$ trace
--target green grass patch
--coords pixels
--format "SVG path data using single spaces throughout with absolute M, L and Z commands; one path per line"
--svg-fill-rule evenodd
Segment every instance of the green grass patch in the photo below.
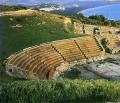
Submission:
M 115 82 L 104 80 L 95 80 L 97 81 L 91 80 L 84 81 L 82 80 L 73 80 L 75 81 L 69 80 L 49 80 L 47 81 L 18 81 L 6 83 L 2 83 L 0 86 L 0 101 L 3 103 L 76 103 L 81 102 L 105 101 L 119 101 L 120 99 L 120 82 Z
M 64 23 L 57 21 L 52 20 L 47 17 L 46 19 L 44 16 L 34 15 L 30 15 L 32 16 L 14 16 L 16 17 L 8 16 L 4 17 L 4 21 L 6 25 L 6 28 L 4 36 L 5 37 L 4 40 L 4 56 L 7 57 L 11 54 L 27 47 L 28 47 L 41 44 L 42 43 L 50 42 L 51 41 L 63 39 L 75 37 L 79 36 L 81 35 L 75 35 L 72 29 L 71 28 L 70 32 L 65 31 L 64 24 Z M 14 27 L 17 25 L 21 25 L 23 27 Z M 12 20 L 9 19 L 13 18 L 12 19 Z

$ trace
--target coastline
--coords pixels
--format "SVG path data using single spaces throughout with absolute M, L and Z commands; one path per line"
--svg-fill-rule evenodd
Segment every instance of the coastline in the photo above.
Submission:
M 89 17 L 90 15 L 96 15 L 97 13 L 98 15 L 103 15 L 109 19 L 111 19 L 111 20 L 119 20 L 117 16 L 116 17 L 113 17 L 113 15 L 111 16 L 111 11 L 109 11 L 115 9 L 115 7 L 120 7 L 120 3 L 119 4 L 110 4 L 110 5 L 100 6 L 101 7 L 89 8 L 89 9 L 86 9 L 79 12 L 78 12 L 78 15 L 80 13 L 84 14 L 86 17 Z M 117 12 L 115 10 L 114 11 L 117 14 Z M 103 10 L 103 12 L 100 11 Z M 116 8 L 117 11 L 117 8 Z M 111 8 L 113 8 L 111 9 Z M 106 11 L 105 10 L 106 9 Z M 107 9 L 109 9 L 107 10 Z M 106 12 L 107 11 L 107 13 Z M 103 9 L 104 9 L 104 10 Z M 115 15 L 114 15 L 115 16 Z M 111 17 L 110 16 L 111 16 Z M 114 19 L 113 19 L 114 18 Z

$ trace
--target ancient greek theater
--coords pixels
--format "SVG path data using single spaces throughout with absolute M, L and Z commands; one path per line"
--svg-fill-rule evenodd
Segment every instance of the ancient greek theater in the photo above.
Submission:
M 84 36 L 82 36 L 74 38 L 64 39 L 41 44 L 26 48 L 17 52 L 13 54 L 7 58 L 6 67 L 6 72 L 11 76 L 15 77 L 28 79 L 37 80 L 42 79 L 40 80 L 47 79 L 54 79 L 60 76 L 60 74 L 66 71 L 72 69 L 70 68 L 76 65 L 76 64 L 80 64 L 80 65 L 84 64 L 88 65 L 88 66 L 87 70 L 92 72 L 104 78 L 111 78 L 112 74 L 114 74 L 115 78 L 120 76 L 120 74 L 116 72 L 119 70 L 112 68 L 109 68 L 111 64 L 111 66 L 115 67 L 119 67 L 120 63 L 113 63 L 114 59 L 112 62 L 113 64 L 106 62 L 105 64 L 98 61 L 103 61 L 111 58 L 111 55 L 108 56 L 108 53 L 112 54 L 116 53 L 120 51 L 120 43 L 119 28 L 103 26 L 90 25 L 86 24 L 82 24 L 78 22 L 74 22 L 74 33 L 83 34 L 87 34 Z M 64 20 L 63 19 L 65 28 L 69 33 L 68 24 L 72 24 L 71 23 L 70 19 L 66 20 Z M 101 72 L 102 68 L 104 70 Z M 109 69 L 104 69 L 107 68 Z
M 45 44 L 28 48 L 25 49 L 19 52 L 12 55 L 8 58 L 7 67 L 7 71 L 10 75 L 27 78 L 28 79 L 39 79 L 54 78 L 58 76 L 60 72 L 62 72 L 68 69 L 73 65 L 74 65 L 79 62 L 81 64 L 83 64 L 96 61 L 99 60 L 101 60 L 105 58 L 105 52 L 103 48 L 99 43 L 96 38 L 88 36 L 84 37 L 81 37 L 69 39 L 55 41 Z

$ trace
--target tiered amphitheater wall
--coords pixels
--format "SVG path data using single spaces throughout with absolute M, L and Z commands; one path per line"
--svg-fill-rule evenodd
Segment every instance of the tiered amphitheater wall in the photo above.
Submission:
M 45 44 L 43 44 L 39 46 L 35 46 L 27 48 L 23 50 L 12 55 L 7 59 L 8 61 L 6 65 L 6 70 L 8 74 L 12 76 L 25 78 L 28 79 L 43 79 L 54 78 L 58 77 L 60 73 L 65 71 L 67 70 L 76 64 L 84 64 L 96 61 L 101 60 L 105 58 L 105 52 L 103 48 L 99 43 L 94 37 L 86 36 L 87 37 L 83 37 L 68 39 L 55 41 Z M 88 43 L 89 41 L 90 43 L 90 44 Z M 44 52 L 43 50 L 46 50 Z M 38 52 L 37 53 L 37 54 L 34 53 Z M 36 72 L 33 71 L 36 70 Z M 34 56 L 37 55 L 39 56 Z M 27 60 L 28 58 L 28 62 Z M 67 43 L 69 44 L 66 44 Z M 44 48 L 47 48 L 45 49 Z

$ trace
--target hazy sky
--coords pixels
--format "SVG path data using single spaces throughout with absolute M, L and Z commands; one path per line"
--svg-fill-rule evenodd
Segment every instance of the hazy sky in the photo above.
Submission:
M 4 3 L 7 2 L 5 3 L 9 2 L 13 3 L 11 2 L 16 3 L 14 2 L 19 3 L 29 3 L 34 2 L 35 3 L 48 2 L 52 2 L 50 3 L 56 2 L 65 3 L 77 1 L 110 1 L 111 2 L 116 1 L 120 1 L 120 0 L 0 0 L 0 3 Z

